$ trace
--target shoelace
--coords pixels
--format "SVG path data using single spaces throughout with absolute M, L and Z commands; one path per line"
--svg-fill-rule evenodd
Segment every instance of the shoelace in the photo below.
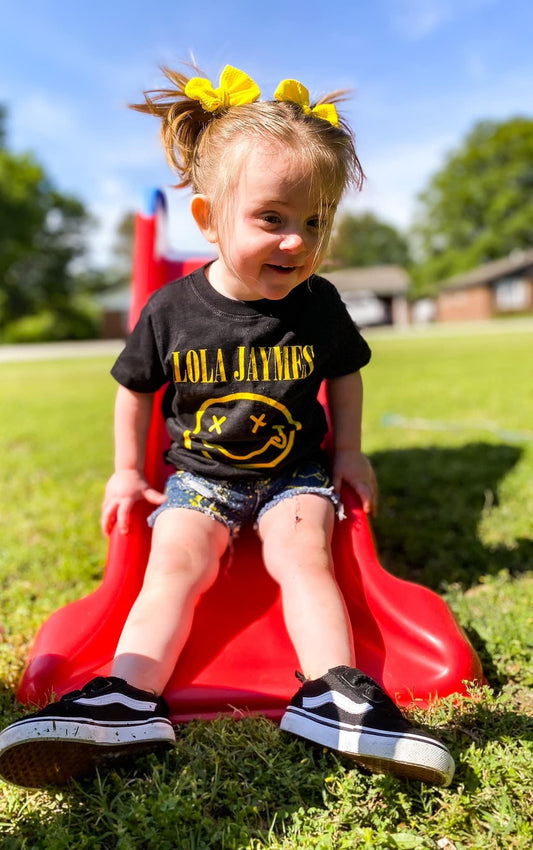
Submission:
M 88 696 L 92 696 L 102 690 L 102 686 L 109 684 L 109 680 L 103 677 L 98 677 L 89 682 L 82 688 L 65 694 L 60 698 L 59 702 L 64 702 L 73 701 L 81 697 Z

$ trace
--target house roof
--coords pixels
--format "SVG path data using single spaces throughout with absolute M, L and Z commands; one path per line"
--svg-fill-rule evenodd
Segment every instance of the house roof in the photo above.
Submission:
M 475 268 L 468 272 L 456 275 L 442 282 L 440 289 L 464 289 L 490 283 L 501 278 L 506 277 L 533 267 L 533 249 L 514 251 L 507 257 L 489 262 Z
M 393 265 L 377 265 L 379 266 L 357 267 L 325 272 L 324 276 L 333 283 L 342 294 L 371 292 L 379 296 L 389 296 L 406 294 L 410 284 L 410 278 L 403 268 Z

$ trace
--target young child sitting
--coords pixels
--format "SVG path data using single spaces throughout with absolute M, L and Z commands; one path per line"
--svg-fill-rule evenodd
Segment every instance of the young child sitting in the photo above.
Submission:
M 144 498 L 155 506 L 149 520 L 154 532 L 144 583 L 120 636 L 110 677 L 93 679 L 82 689 L 9 726 L 0 736 L 0 774 L 9 781 L 34 787 L 67 780 L 108 758 L 132 752 L 169 746 L 176 740 L 162 694 L 188 638 L 197 599 L 214 583 L 223 553 L 244 523 L 254 523 L 262 545 L 265 568 L 280 586 L 286 626 L 301 665 L 300 686 L 282 718 L 281 729 L 350 755 L 367 768 L 441 784 L 450 783 L 455 763 L 445 746 L 425 732 L 413 728 L 379 686 L 356 668 L 351 628 L 333 570 L 331 541 L 342 481 L 356 490 L 366 512 L 375 512 L 377 496 L 373 469 L 361 450 L 362 369 L 371 355 L 333 285 L 316 274 L 327 246 L 337 206 L 348 185 L 360 188 L 363 176 L 350 129 L 337 113 L 338 92 L 311 106 L 307 89 L 294 79 L 281 82 L 272 100 L 260 101 L 258 87 L 245 73 L 227 66 L 216 89 L 205 79 L 166 70 L 169 88 L 145 94 L 145 102 L 133 108 L 160 117 L 166 157 L 181 177 L 180 187 L 192 187 L 191 213 L 206 239 L 218 248 L 218 259 L 152 295 L 111 372 L 119 384 L 115 412 L 115 470 L 106 487 L 101 526 L 108 534 L 115 524 L 126 535 L 133 503 Z M 143 475 L 145 447 L 154 393 L 168 382 L 162 408 L 171 440 L 167 459 L 175 468 L 163 495 L 150 487 Z M 322 451 L 327 419 L 316 395 L 325 380 L 335 441 L 331 462 Z

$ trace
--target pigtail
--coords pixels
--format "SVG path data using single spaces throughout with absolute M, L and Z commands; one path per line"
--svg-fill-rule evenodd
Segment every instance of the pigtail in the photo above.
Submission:
M 161 137 L 166 158 L 171 168 L 179 174 L 181 180 L 176 188 L 186 188 L 194 183 L 192 174 L 198 143 L 206 128 L 213 118 L 212 114 L 205 111 L 199 102 L 188 97 L 184 90 L 190 79 L 180 72 L 164 67 L 163 72 L 171 84 L 170 87 L 144 92 L 145 103 L 130 104 L 130 108 L 140 112 L 153 115 L 161 120 Z
M 339 90 L 323 97 L 312 106 L 309 101 L 309 91 L 296 80 L 283 80 L 274 93 L 274 100 L 261 101 L 258 85 L 245 73 L 229 65 L 223 69 L 217 89 L 193 64 L 194 75 L 189 76 L 166 67 L 161 68 L 169 84 L 159 89 L 146 91 L 143 103 L 130 105 L 134 110 L 155 116 L 161 120 L 161 137 L 167 161 L 180 178 L 176 188 L 192 187 L 193 192 L 209 195 L 213 215 L 221 210 L 239 175 L 244 146 L 255 143 L 280 144 L 308 165 L 317 188 L 317 195 L 327 217 L 332 206 L 336 206 L 349 184 L 360 190 L 365 177 L 356 152 L 354 136 L 348 124 L 338 114 L 334 104 L 346 98 L 347 92 Z
M 345 102 L 348 100 L 351 94 L 350 90 L 346 89 L 340 89 L 332 92 L 328 94 L 322 96 L 311 105 L 314 106 L 329 103 L 335 104 Z
M 366 178 L 360 161 L 357 155 L 353 130 L 349 124 L 344 118 L 340 112 L 337 112 L 338 120 L 338 127 L 344 135 L 349 141 L 350 154 L 349 158 L 350 162 L 348 170 L 348 182 L 355 190 L 360 191 Z M 351 95 L 351 91 L 347 89 L 340 89 L 332 92 L 321 97 L 312 104 L 312 108 L 325 104 L 331 104 L 336 105 L 348 101 Z M 347 141 L 341 141 L 341 148 L 345 147 Z

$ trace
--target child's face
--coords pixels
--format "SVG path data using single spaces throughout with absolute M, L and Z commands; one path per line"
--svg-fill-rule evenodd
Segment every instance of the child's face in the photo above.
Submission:
M 333 207 L 325 213 L 320 211 L 317 192 L 311 192 L 311 178 L 305 165 L 289 154 L 267 144 L 255 148 L 246 157 L 232 198 L 208 238 L 219 246 L 219 258 L 208 270 L 209 280 L 216 289 L 231 298 L 242 300 L 281 299 L 310 276 L 319 264 L 326 247 L 334 213 Z

